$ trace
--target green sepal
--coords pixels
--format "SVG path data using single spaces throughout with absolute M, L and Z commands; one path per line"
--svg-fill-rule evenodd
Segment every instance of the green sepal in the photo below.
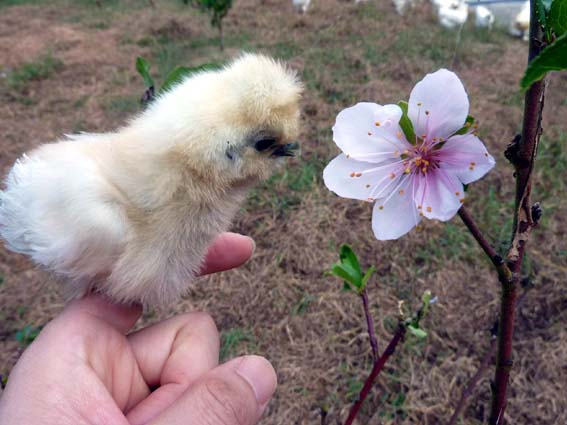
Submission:
M 136 60 L 136 68 L 137 72 L 141 75 L 147 88 L 153 87 L 154 86 L 154 82 L 150 74 L 150 66 L 148 62 L 142 57 L 137 57 Z
M 459 130 L 453 135 L 462 135 L 467 133 L 472 129 L 470 128 L 474 125 L 475 119 L 472 115 L 467 115 L 467 117 L 465 121 L 465 125 Z
M 521 81 L 521 88 L 525 91 L 534 83 L 540 80 L 550 71 L 559 71 L 567 69 L 567 32 L 554 41 L 551 45 L 547 46 L 541 53 L 530 62 Z
M 408 115 L 408 103 L 405 101 L 399 101 L 398 104 L 402 111 L 402 116 L 401 116 L 399 124 L 408 142 L 415 146 L 417 140 L 414 128 L 412 123 Z

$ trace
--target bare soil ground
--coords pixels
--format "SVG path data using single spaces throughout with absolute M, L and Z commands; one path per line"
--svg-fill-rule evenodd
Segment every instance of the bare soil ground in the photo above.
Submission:
M 156 9 L 141 1 L 103 0 L 101 9 L 93 2 L 62 0 L 0 6 L 0 170 L 3 175 L 24 151 L 73 131 L 111 131 L 136 111 L 143 88 L 133 66 L 137 54 L 149 57 L 159 78 L 174 65 L 226 60 L 242 50 L 260 51 L 285 59 L 297 70 L 307 85 L 303 105 L 303 157 L 253 192 L 232 229 L 255 237 L 258 247 L 252 260 L 242 268 L 196 281 L 185 299 L 166 311 L 147 311 L 143 323 L 150 323 L 178 312 L 204 310 L 211 312 L 223 334 L 225 357 L 251 352 L 267 356 L 278 370 L 279 387 L 262 424 L 320 424 L 320 406 L 329 405 L 331 422 L 344 417 L 372 365 L 360 301 L 353 295 L 340 292 L 341 283 L 323 273 L 337 258 L 337 246 L 347 241 L 360 254 L 366 266 L 376 265 L 378 272 L 369 289 L 381 349 L 387 344 L 401 299 L 415 306 L 423 290 L 430 289 L 440 300 L 424 323 L 429 335 L 425 341 L 409 337 L 392 359 L 361 416 L 360 424 L 446 424 L 464 385 L 475 372 L 490 343 L 490 331 L 497 313 L 499 288 L 494 273 L 457 218 L 447 224 L 433 222 L 399 240 L 387 243 L 375 241 L 370 231 L 371 205 L 337 198 L 322 186 L 321 169 L 337 152 L 329 131 L 339 110 L 358 101 L 394 102 L 407 98 L 413 85 L 427 73 L 446 66 L 455 70 L 463 80 L 471 99 L 471 113 L 481 122 L 480 134 L 497 160 L 497 168 L 469 190 L 469 207 L 494 243 L 505 245 L 510 227 L 513 175 L 502 153 L 520 126 L 523 102 L 517 88 L 526 60 L 526 45 L 497 31 L 488 33 L 466 26 L 460 35 L 438 28 L 424 3 L 405 18 L 398 17 L 387 0 L 371 1 L 360 7 L 343 0 L 318 0 L 307 16 L 294 15 L 288 0 L 237 0 L 225 24 L 227 50 L 218 52 L 216 36 L 204 16 L 173 1 L 155 0 Z M 510 398 L 506 415 L 509 424 L 567 424 L 567 321 L 566 166 L 567 75 L 552 76 L 546 101 L 545 128 L 534 199 L 541 201 L 546 215 L 530 243 L 526 274 L 535 286 L 523 300 L 518 317 Z M 27 325 L 40 326 L 57 314 L 65 303 L 55 282 L 23 257 L 0 248 L 0 373 L 7 374 L 24 348 L 14 335 Z M 461 424 L 480 424 L 487 420 L 491 369 L 485 373 L 470 398 Z M 30 65 L 49 69 L 30 78 L 20 72 Z M 50 69 L 45 58 L 57 59 Z

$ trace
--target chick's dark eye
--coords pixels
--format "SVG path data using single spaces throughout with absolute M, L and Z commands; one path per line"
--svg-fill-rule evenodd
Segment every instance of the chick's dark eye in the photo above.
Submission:
M 257 151 L 261 152 L 266 150 L 272 147 L 276 144 L 277 144 L 277 139 L 271 137 L 267 137 L 259 140 L 255 142 L 254 147 Z

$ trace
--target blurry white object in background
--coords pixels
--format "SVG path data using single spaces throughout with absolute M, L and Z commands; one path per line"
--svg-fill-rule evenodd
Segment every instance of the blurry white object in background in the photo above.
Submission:
M 513 36 L 521 37 L 524 41 L 528 41 L 529 35 L 530 13 L 530 2 L 526 0 L 523 4 L 520 11 L 515 18 L 510 24 L 509 31 Z
M 475 9 L 475 26 L 478 28 L 487 28 L 491 29 L 493 25 L 495 19 L 494 15 L 487 7 L 481 6 L 477 6 Z
M 407 10 L 414 6 L 415 2 L 415 0 L 392 0 L 395 7 L 396 11 L 399 15 L 403 16 Z
M 468 15 L 468 6 L 464 0 L 433 0 L 432 3 L 437 12 L 438 21 L 444 28 L 452 29 L 462 25 L 466 22 Z
M 292 0 L 292 3 L 294 8 L 296 12 L 301 13 L 306 13 L 309 7 L 311 0 Z

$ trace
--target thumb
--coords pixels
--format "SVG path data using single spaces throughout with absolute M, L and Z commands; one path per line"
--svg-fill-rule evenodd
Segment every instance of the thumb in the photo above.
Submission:
M 230 361 L 210 371 L 202 377 L 179 397 L 176 402 L 165 410 L 149 424 L 151 425 L 205 425 L 253 425 L 258 422 L 277 385 L 277 379 L 274 369 L 266 359 L 258 356 L 244 356 Z

